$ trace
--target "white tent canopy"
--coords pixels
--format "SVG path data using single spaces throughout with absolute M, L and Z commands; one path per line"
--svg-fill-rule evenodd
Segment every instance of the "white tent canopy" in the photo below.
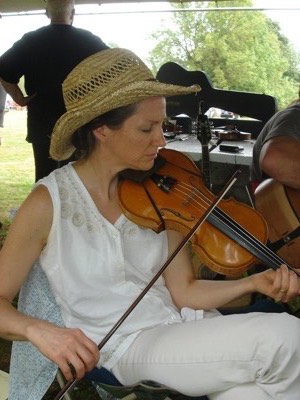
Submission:
M 45 10 L 45 0 L 0 0 L 0 13 L 25 12 L 30 11 Z M 162 2 L 166 2 L 166 0 L 106 0 L 75 0 L 75 4 L 97 4 L 101 5 L 102 4 L 125 3 L 133 3 Z M 190 2 L 193 0 L 168 0 L 167 2 L 173 3 Z M 205 0 L 208 1 L 216 1 L 214 2 L 227 1 L 225 0 Z
M 45 10 L 45 0 L 0 0 L 0 13 L 21 12 L 33 11 L 38 10 Z M 119 3 L 135 3 L 156 2 L 161 2 L 166 0 L 132 0 L 128 1 L 116 0 L 75 0 L 75 4 L 97 4 L 102 5 L 100 4 Z M 172 0 L 168 2 L 181 2 L 182 0 Z M 184 0 L 182 1 L 190 1 L 188 0 Z
M 0 18 L 1 14 L 18 13 L 27 12 L 40 11 L 45 9 L 45 0 L 0 0 Z M 75 4 L 79 5 L 84 4 L 93 4 L 95 5 L 108 4 L 137 3 L 146 3 L 153 2 L 151 3 L 167 2 L 171 3 L 192 2 L 192 0 L 168 0 L 170 1 L 162 0 L 75 0 Z M 208 1 L 215 2 L 217 6 L 218 2 L 225 2 L 229 0 L 205 0 Z M 276 0 L 267 0 L 267 3 L 275 5 Z M 250 7 L 254 9 L 256 7 Z

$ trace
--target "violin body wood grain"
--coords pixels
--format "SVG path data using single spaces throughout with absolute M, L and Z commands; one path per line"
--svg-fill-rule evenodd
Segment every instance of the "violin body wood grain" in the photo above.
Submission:
M 267 179 L 259 185 L 255 192 L 255 206 L 263 215 L 268 225 L 268 236 L 271 248 L 284 259 L 294 268 L 300 268 L 300 191 L 283 185 L 279 182 L 272 179 Z

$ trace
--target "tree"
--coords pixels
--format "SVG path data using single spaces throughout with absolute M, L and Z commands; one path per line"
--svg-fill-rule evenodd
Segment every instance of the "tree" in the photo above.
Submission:
M 260 11 L 209 11 L 209 7 L 214 7 L 214 3 L 196 2 L 193 4 L 189 3 L 173 4 L 174 9 L 207 8 L 208 11 L 194 11 L 175 12 L 172 25 L 168 28 L 155 33 L 151 36 L 158 42 L 150 54 L 149 62 L 155 72 L 165 62 L 172 61 L 189 70 L 204 70 L 215 87 L 223 89 L 244 91 L 269 94 L 276 97 L 281 108 L 296 98 L 298 92 L 299 78 L 299 55 L 292 48 L 287 39 L 281 34 L 279 26 L 268 18 Z M 226 2 L 226 7 L 235 6 L 252 6 L 252 0 L 242 0 L 238 1 Z M 224 3 L 219 3 L 221 9 Z

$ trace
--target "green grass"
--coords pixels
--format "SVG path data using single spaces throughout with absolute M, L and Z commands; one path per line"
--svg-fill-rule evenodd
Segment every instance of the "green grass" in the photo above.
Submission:
M 9 215 L 10 210 L 19 207 L 30 191 L 34 182 L 34 163 L 32 150 L 32 146 L 25 140 L 26 136 L 26 124 L 27 114 L 26 110 L 11 110 L 5 113 L 4 120 L 4 128 L 0 128 L 1 145 L 0 148 L 0 221 L 5 220 Z

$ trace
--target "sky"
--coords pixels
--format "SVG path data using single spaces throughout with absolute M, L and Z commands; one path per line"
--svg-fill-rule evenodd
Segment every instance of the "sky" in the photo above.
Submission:
M 172 13 L 162 12 L 153 12 L 157 10 L 166 10 L 171 8 L 168 2 L 160 3 L 133 3 L 124 5 L 116 4 L 112 5 L 76 6 L 76 10 L 77 14 L 74 20 L 74 26 L 80 27 L 91 31 L 100 37 L 105 43 L 119 46 L 129 48 L 135 52 L 146 61 L 149 52 L 155 44 L 148 38 L 151 33 L 171 23 L 172 17 Z M 279 23 L 283 34 L 288 37 L 296 50 L 300 51 L 300 38 L 298 25 L 300 18 L 300 7 L 299 0 L 255 0 L 256 7 L 265 7 L 270 6 L 280 8 L 296 8 L 298 5 L 298 10 L 288 10 L 268 11 L 268 16 Z M 0 55 L 26 32 L 36 29 L 50 22 L 45 15 L 37 14 L 35 15 L 9 16 L 4 16 L 0 20 Z M 105 13 L 94 15 L 80 15 L 80 13 L 92 13 L 93 11 Z M 109 12 L 131 11 L 125 14 L 113 14 Z M 137 14 L 132 11 L 139 11 Z

